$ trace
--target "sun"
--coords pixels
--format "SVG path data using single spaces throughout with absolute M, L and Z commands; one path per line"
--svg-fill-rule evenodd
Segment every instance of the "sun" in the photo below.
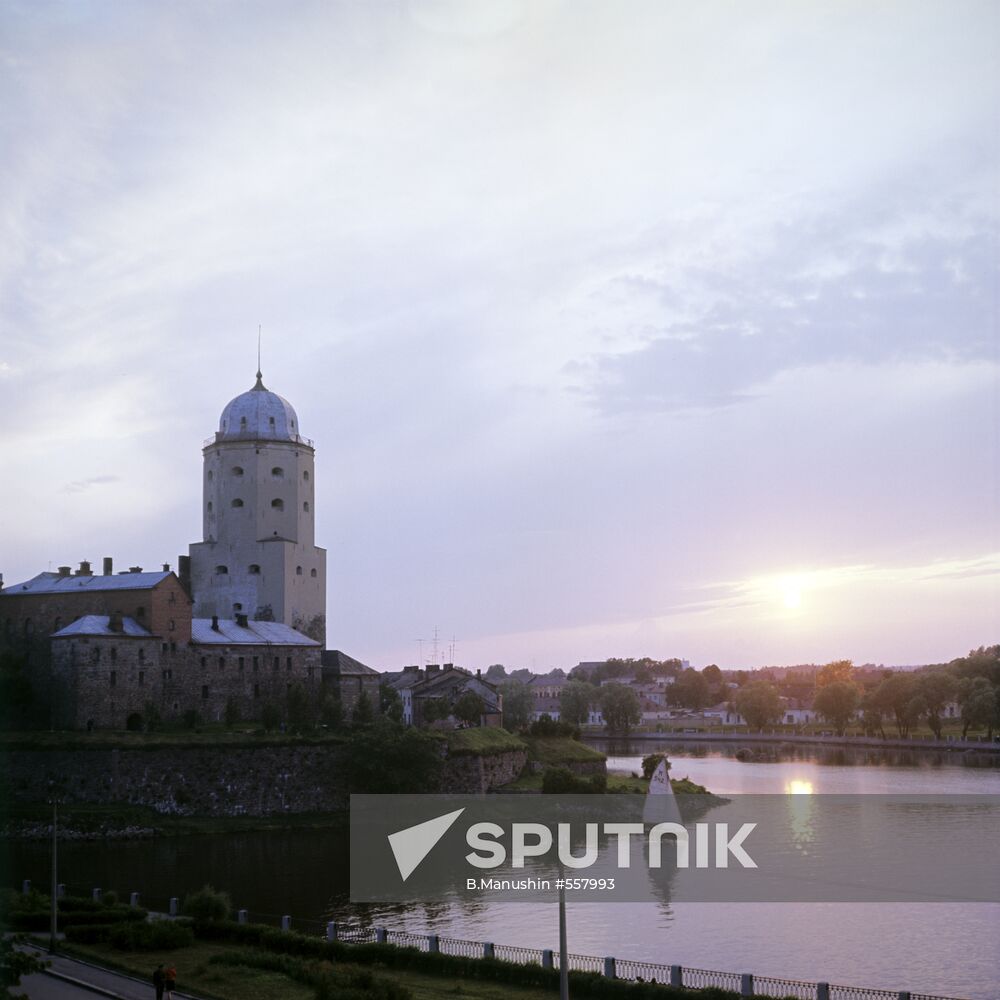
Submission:
M 793 586 L 789 586 L 785 588 L 783 595 L 783 603 L 786 608 L 791 609 L 798 609 L 801 605 L 802 598 L 801 591 L 798 587 Z

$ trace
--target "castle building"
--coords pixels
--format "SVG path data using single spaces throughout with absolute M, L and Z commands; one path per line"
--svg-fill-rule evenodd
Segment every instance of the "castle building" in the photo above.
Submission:
M 320 642 L 325 642 L 326 552 L 315 545 L 314 443 L 300 434 L 297 414 L 289 402 L 265 388 L 259 370 L 255 386 L 230 401 L 221 414 L 218 432 L 205 444 L 203 478 L 203 541 L 190 545 L 191 584 L 195 617 L 248 615 L 252 619 L 282 622 Z
M 44 716 L 32 721 L 57 728 L 144 728 L 158 718 L 258 719 L 267 703 L 284 712 L 293 702 L 317 706 L 322 681 L 325 632 L 325 550 L 314 545 L 314 445 L 300 434 L 297 415 L 289 402 L 265 388 L 259 370 L 254 387 L 233 399 L 223 410 L 218 431 L 203 447 L 203 541 L 190 545 L 190 555 L 180 557 L 177 575 L 165 564 L 160 572 L 148 573 L 137 567 L 115 574 L 109 557 L 98 576 L 85 561 L 75 573 L 66 566 L 4 589 L 0 578 L 0 650 L 20 658 Z

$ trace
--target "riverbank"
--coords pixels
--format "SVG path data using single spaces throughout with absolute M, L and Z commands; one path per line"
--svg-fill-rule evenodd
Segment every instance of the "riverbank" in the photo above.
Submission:
M 580 739 L 589 744 L 615 742 L 677 742 L 741 744 L 778 743 L 825 747 L 854 747 L 946 751 L 956 753 L 975 753 L 1000 754 L 1000 742 L 982 742 L 951 740 L 882 738 L 865 736 L 819 736 L 787 733 L 711 732 L 690 732 L 683 730 L 669 730 L 655 733 L 645 732 L 631 732 L 626 735 L 610 734 L 603 730 L 583 731 Z

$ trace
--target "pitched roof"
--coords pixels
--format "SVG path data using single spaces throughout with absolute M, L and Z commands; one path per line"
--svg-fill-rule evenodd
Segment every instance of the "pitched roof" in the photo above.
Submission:
M 50 572 L 44 572 L 27 581 L 7 587 L 0 591 L 0 596 L 16 596 L 25 594 L 70 593 L 119 590 L 140 590 L 151 589 L 171 575 L 170 570 L 146 573 L 133 573 L 129 572 L 112 575 L 64 576 Z
M 122 616 L 122 631 L 115 631 L 109 628 L 110 615 L 84 615 L 52 635 L 53 638 L 89 635 L 136 637 L 149 638 L 152 634 L 131 617 Z
M 368 676 L 373 675 L 379 676 L 379 672 L 339 650 L 324 650 L 321 656 L 321 662 L 324 667 L 334 668 L 341 676 L 354 675 Z
M 306 646 L 317 647 L 321 644 L 287 625 L 271 621 L 248 620 L 246 627 L 240 626 L 232 619 L 218 619 L 218 631 L 212 628 L 212 619 L 196 618 L 192 620 L 192 643 L 202 645 L 260 645 L 265 644 L 285 646 Z

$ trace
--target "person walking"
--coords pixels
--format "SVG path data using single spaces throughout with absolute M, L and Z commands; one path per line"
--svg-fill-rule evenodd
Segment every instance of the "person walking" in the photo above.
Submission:
M 165 979 L 164 987 L 165 989 L 165 1000 L 174 1000 L 174 991 L 176 987 L 176 981 L 177 975 L 176 970 L 172 964 L 166 968 L 164 975 Z
M 156 968 L 152 976 L 152 982 L 154 986 L 156 1000 L 163 1000 L 165 984 L 164 964 L 160 963 Z

